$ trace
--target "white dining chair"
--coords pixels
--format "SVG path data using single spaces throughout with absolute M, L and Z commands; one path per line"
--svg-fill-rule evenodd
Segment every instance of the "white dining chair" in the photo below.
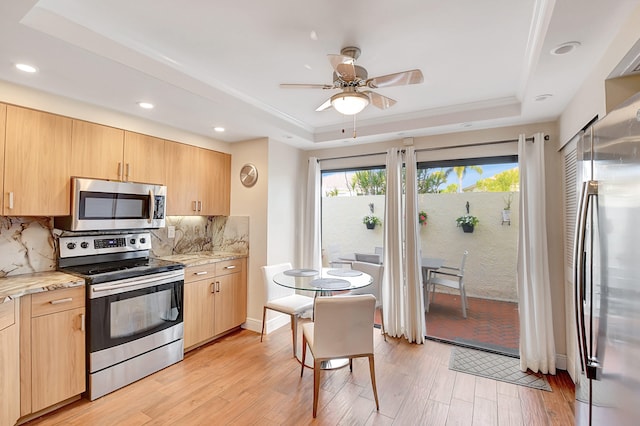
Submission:
M 354 261 L 351 268 L 365 273 L 372 277 L 372 283 L 368 286 L 357 289 L 351 290 L 349 294 L 372 294 L 376 299 L 376 309 L 378 309 L 380 313 L 381 323 L 381 331 L 386 342 L 386 333 L 384 325 L 381 291 L 384 266 L 381 265 L 365 262 Z
M 351 372 L 353 367 L 352 359 L 358 357 L 367 357 L 369 362 L 371 381 L 377 411 L 379 406 L 375 375 L 373 332 L 374 316 L 376 300 L 373 295 L 320 296 L 315 299 L 314 312 L 314 322 L 302 324 L 303 342 L 301 378 L 304 373 L 307 345 L 314 358 L 314 384 L 313 417 L 316 418 L 320 383 L 321 362 L 333 359 L 349 358 Z
M 434 270 L 430 270 L 427 282 L 427 311 L 429 310 L 429 306 L 435 296 L 435 286 L 438 285 L 459 290 L 460 294 L 463 317 L 467 319 L 467 306 L 466 293 L 464 285 L 464 272 L 466 260 L 469 253 L 466 249 L 462 257 L 460 267 L 456 267 L 442 266 L 438 269 Z M 431 297 L 428 296 L 429 292 L 429 288 L 431 288 Z
M 297 343 L 297 328 L 298 318 L 305 312 L 313 309 L 313 303 L 314 299 L 312 297 L 296 294 L 295 289 L 283 287 L 274 282 L 273 277 L 277 274 L 292 269 L 291 263 L 283 263 L 279 264 L 260 267 L 263 273 L 266 302 L 263 307 L 263 313 L 261 337 L 260 341 L 262 342 L 266 323 L 266 313 L 267 309 L 289 315 L 291 320 L 293 352 L 295 358 Z

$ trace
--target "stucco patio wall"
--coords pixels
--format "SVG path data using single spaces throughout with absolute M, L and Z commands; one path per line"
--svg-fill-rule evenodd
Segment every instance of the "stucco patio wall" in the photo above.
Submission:
M 519 193 L 514 191 L 511 206 L 511 224 L 502 224 L 502 212 L 508 193 L 475 192 L 471 193 L 419 194 L 419 207 L 428 213 L 428 223 L 420 229 L 422 256 L 444 258 L 447 265 L 458 266 L 465 249 L 469 251 L 465 273 L 465 285 L 469 296 L 511 301 L 517 301 L 516 276 L 518 225 L 518 207 Z M 322 197 L 322 230 L 324 263 L 336 255 L 351 256 L 355 253 L 373 253 L 376 246 L 383 246 L 383 228 L 379 225 L 373 230 L 367 230 L 361 219 L 370 212 L 369 204 L 374 203 L 374 214 L 384 222 L 384 195 L 374 196 Z M 469 201 L 470 213 L 478 217 L 480 221 L 472 233 L 465 233 L 456 224 L 456 218 L 467 212 L 465 206 Z

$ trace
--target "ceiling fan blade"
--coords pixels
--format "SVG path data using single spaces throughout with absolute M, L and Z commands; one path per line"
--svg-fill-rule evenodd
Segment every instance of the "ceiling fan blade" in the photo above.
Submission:
M 354 62 L 355 62 L 354 58 L 348 56 L 335 54 L 329 54 L 328 57 L 330 62 L 336 73 L 342 80 L 347 81 L 353 81 L 356 77 L 356 72 Z
M 322 105 L 321 105 L 315 110 L 318 111 L 323 111 L 332 107 L 331 100 L 329 97 Z
M 393 99 L 386 97 L 375 92 L 369 91 L 364 91 L 360 93 L 366 94 L 370 99 L 371 103 L 375 106 L 380 109 L 386 109 L 391 107 L 398 102 Z
M 282 88 L 286 88 L 305 89 L 334 89 L 335 87 L 334 85 L 322 84 L 280 84 L 281 89 Z
M 376 88 L 414 84 L 422 83 L 424 79 L 422 72 L 418 69 L 417 69 L 371 78 L 366 81 L 366 86 L 372 88 Z

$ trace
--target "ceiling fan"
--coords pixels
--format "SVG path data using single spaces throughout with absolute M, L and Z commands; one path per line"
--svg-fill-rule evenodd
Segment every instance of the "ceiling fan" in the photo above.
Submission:
M 333 77 L 333 84 L 280 84 L 281 88 L 308 88 L 331 89 L 341 89 L 341 92 L 332 96 L 315 110 L 322 111 L 332 107 L 344 115 L 353 115 L 359 113 L 370 103 L 381 109 L 385 109 L 394 105 L 396 101 L 367 89 L 372 89 L 422 83 L 424 79 L 421 71 L 417 69 L 400 72 L 372 78 L 368 78 L 368 74 L 365 68 L 355 64 L 356 59 L 360 56 L 361 50 L 356 47 L 349 46 L 342 49 L 340 54 L 329 54 L 328 58 L 334 70 Z

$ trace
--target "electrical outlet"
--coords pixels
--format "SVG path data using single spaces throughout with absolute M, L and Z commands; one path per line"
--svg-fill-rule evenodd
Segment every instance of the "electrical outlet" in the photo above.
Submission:
M 175 238 L 175 226 L 168 226 L 167 228 L 168 234 L 168 238 L 171 239 Z

